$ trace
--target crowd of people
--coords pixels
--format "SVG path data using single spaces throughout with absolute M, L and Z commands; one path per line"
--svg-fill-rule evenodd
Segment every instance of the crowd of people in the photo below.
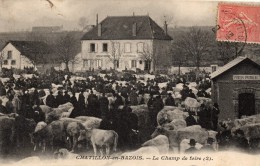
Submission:
M 101 120 L 100 129 L 113 130 L 117 132 L 119 136 L 119 147 L 123 149 L 129 149 L 137 147 L 139 142 L 138 133 L 138 116 L 132 112 L 131 106 L 147 104 L 149 112 L 150 119 L 154 128 L 157 126 L 157 113 L 166 106 L 182 106 L 182 102 L 188 97 L 194 98 L 201 97 L 211 97 L 205 90 L 211 87 L 209 79 L 205 79 L 198 80 L 198 90 L 197 97 L 186 84 L 185 78 L 179 77 L 166 78 L 158 77 L 154 79 L 147 79 L 145 83 L 139 80 L 133 75 L 129 81 L 125 85 L 117 82 L 118 78 L 113 75 L 107 75 L 103 78 L 94 74 L 92 79 L 87 77 L 86 80 L 76 80 L 73 82 L 70 81 L 70 76 L 66 77 L 59 75 L 53 75 L 53 72 L 50 76 L 42 75 L 34 76 L 30 78 L 25 78 L 21 77 L 17 79 L 11 76 L 9 81 L 4 84 L 0 81 L 0 96 L 5 96 L 9 99 L 5 107 L 0 103 L 0 113 L 7 114 L 14 112 L 27 118 L 32 119 L 37 123 L 41 121 L 45 121 L 45 117 L 40 105 L 44 104 L 42 97 L 46 95 L 43 88 L 49 88 L 50 93 L 46 98 L 46 105 L 52 108 L 55 108 L 68 102 L 72 103 L 74 108 L 70 115 L 70 119 L 79 116 L 91 116 L 103 119 Z M 187 126 L 198 124 L 207 129 L 212 129 L 216 130 L 218 119 L 219 110 L 217 104 L 212 107 L 202 106 L 199 116 L 199 121 L 195 120 L 193 112 L 187 110 L 190 116 L 186 118 Z M 183 83 L 183 88 L 180 92 L 182 98 L 174 98 L 171 92 L 178 83 Z M 62 84 L 62 87 L 59 86 L 57 95 L 54 95 L 51 87 L 52 83 L 57 84 Z M 166 81 L 168 81 L 166 87 L 160 88 L 158 83 Z M 108 98 L 108 94 L 112 96 L 114 100 L 111 106 Z M 148 102 L 145 102 L 145 93 L 150 95 Z M 87 90 L 90 93 L 86 99 L 84 94 Z M 34 88 L 34 92 L 29 92 L 29 88 Z M 14 102 L 18 103 L 16 107 L 13 106 Z M 17 89 L 22 92 L 17 94 Z M 76 98 L 76 93 L 80 94 Z M 97 91 L 100 95 L 97 96 Z

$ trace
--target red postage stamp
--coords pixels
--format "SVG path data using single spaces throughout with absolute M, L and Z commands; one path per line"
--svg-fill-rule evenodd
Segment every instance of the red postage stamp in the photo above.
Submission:
M 252 6 L 237 4 L 220 3 L 218 6 L 218 18 L 217 22 L 218 26 L 217 36 L 216 37 L 218 41 L 242 42 L 255 43 L 260 43 L 260 6 Z

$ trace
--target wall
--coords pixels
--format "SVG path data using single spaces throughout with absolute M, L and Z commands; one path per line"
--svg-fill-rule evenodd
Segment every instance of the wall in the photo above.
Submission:
M 237 81 L 233 80 L 233 75 L 259 75 L 260 73 L 260 69 L 250 63 L 244 62 L 246 63 L 242 63 L 234 67 L 225 73 L 224 73 L 218 77 L 213 79 L 212 90 L 212 97 L 213 101 L 218 103 L 221 111 L 219 117 L 221 119 L 226 119 L 228 118 L 233 119 L 238 118 L 237 105 L 238 105 L 237 96 L 237 89 L 246 89 L 248 88 L 255 89 L 254 94 L 255 94 L 256 104 L 256 110 L 259 114 L 260 109 L 259 104 L 260 106 L 260 85 L 259 80 L 245 80 L 241 81 L 241 80 Z
M 2 67 L 10 69 L 11 67 L 14 68 L 20 69 L 24 69 L 24 67 L 33 67 L 33 65 L 29 59 L 25 56 L 21 55 L 19 51 L 11 44 L 10 43 L 8 44 L 3 48 L 1 52 L 4 58 L 4 60 L 2 61 L 7 60 L 7 57 L 8 51 L 12 51 L 12 59 L 8 60 L 8 65 L 4 65 L 4 62 L 3 63 Z M 15 65 L 11 65 L 11 60 L 15 60 L 16 62 L 16 64 Z
M 144 70 L 144 62 L 145 58 L 144 53 L 138 53 L 138 43 L 144 43 L 144 49 L 146 53 L 152 54 L 155 49 L 156 51 L 156 55 L 158 55 L 160 60 L 163 59 L 165 64 L 169 62 L 169 58 L 166 53 L 167 52 L 170 45 L 170 41 L 157 40 L 151 41 L 153 40 L 113 40 L 114 43 L 118 42 L 119 44 L 120 42 L 120 47 L 121 57 L 119 61 L 119 70 L 123 70 L 126 68 L 132 70 L 136 70 L 136 68 L 138 68 L 142 70 Z M 111 55 L 111 51 L 112 45 L 110 40 L 85 40 L 83 41 L 82 42 L 82 59 L 97 59 L 102 60 L 102 66 L 99 66 L 103 69 L 106 69 L 113 68 L 113 64 L 111 60 L 107 56 Z M 125 43 L 130 43 L 131 45 L 131 50 L 129 53 L 125 52 L 124 45 L 125 47 Z M 95 42 L 96 46 L 96 52 L 90 52 L 90 44 Z M 107 43 L 108 45 L 108 52 L 104 52 L 102 51 L 102 47 L 103 43 Z M 91 65 L 87 67 L 83 67 L 83 69 L 88 70 L 90 66 L 91 67 L 98 68 L 98 66 L 94 66 L 94 64 L 89 64 Z M 132 60 L 136 60 L 136 67 L 132 68 L 131 63 Z M 159 64 L 163 64 L 161 61 Z M 142 61 L 141 63 L 139 62 Z

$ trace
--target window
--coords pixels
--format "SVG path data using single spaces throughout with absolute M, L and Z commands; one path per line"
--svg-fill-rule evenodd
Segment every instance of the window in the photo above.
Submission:
M 97 68 L 102 67 L 102 60 L 96 60 L 96 66 Z
M 7 59 L 12 59 L 12 51 L 8 51 L 7 54 Z
M 7 59 L 12 59 L 12 51 L 8 51 L 7 54 Z
M 115 64 L 116 68 L 119 68 L 119 60 L 115 60 Z
M 124 49 L 125 53 L 127 53 L 131 52 L 131 43 L 125 43 L 124 45 Z
M 136 60 L 132 60 L 131 62 L 131 66 L 132 68 L 136 68 L 137 67 Z
M 16 60 L 12 60 L 11 63 L 11 65 L 16 65 Z
M 108 50 L 108 44 L 107 43 L 103 43 L 103 52 L 107 52 Z
M 90 52 L 96 52 L 96 47 L 95 43 L 91 43 L 90 46 Z
M 142 60 L 141 61 L 140 59 L 139 64 L 142 64 Z
M 90 67 L 90 60 L 83 60 L 83 67 L 85 68 Z
M 8 60 L 4 60 L 4 65 L 8 65 Z
M 137 46 L 137 52 L 141 53 L 144 52 L 144 43 L 138 43 Z

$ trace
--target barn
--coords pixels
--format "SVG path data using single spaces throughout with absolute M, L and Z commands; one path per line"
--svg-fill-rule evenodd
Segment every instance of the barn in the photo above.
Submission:
M 219 118 L 222 120 L 226 119 L 230 119 L 241 118 L 241 116 L 248 116 L 260 113 L 260 65 L 254 61 L 247 57 L 238 57 L 227 64 L 217 70 L 210 75 L 212 80 L 212 100 L 219 104 L 220 112 Z

